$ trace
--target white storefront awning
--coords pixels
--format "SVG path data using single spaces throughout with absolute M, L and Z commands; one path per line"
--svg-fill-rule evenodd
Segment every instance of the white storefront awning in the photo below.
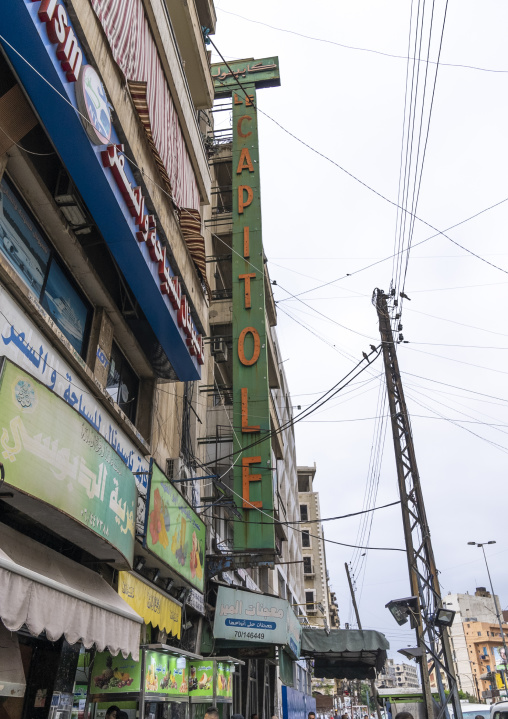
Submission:
M 98 651 L 108 650 L 115 656 L 120 651 L 126 659 L 130 653 L 135 661 L 139 656 L 140 628 L 143 620 L 98 574 L 14 530 L 0 523 L 0 618 L 10 631 L 18 631 L 24 624 L 35 637 L 45 630 L 48 639 L 55 641 L 63 635 L 70 644 L 80 641 L 88 648 L 95 644 Z

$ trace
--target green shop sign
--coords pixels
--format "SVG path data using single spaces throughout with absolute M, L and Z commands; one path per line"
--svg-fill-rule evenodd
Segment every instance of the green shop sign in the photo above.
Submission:
M 141 661 L 135 661 L 130 657 L 126 660 L 119 654 L 116 658 L 108 652 L 97 653 L 92 674 L 91 689 L 91 694 L 124 694 L 139 693 L 141 689 Z M 183 696 L 188 696 L 188 662 L 182 661 L 187 666 L 177 667 L 177 656 L 156 652 L 146 651 L 145 691 L 146 695 Z
M 146 659 L 145 693 L 149 694 L 181 695 L 187 695 L 189 690 L 188 684 L 187 667 L 188 663 L 184 660 L 181 662 L 187 666 L 177 668 L 177 657 L 165 654 L 154 652 L 146 652 Z
M 8 360 L 3 361 L 0 382 L 0 451 L 5 470 L 5 487 L 9 486 L 39 500 L 69 516 L 118 550 L 132 566 L 133 559 L 137 492 L 134 477 L 119 456 L 97 431 L 72 408 L 49 389 Z
M 93 668 L 91 682 L 91 694 L 98 694 L 139 693 L 140 689 L 141 665 L 140 661 L 134 661 L 131 656 L 125 660 L 120 653 L 116 657 L 107 652 L 96 653 Z
M 213 684 L 214 674 L 214 661 L 211 659 L 201 661 L 194 661 L 190 662 L 189 673 L 189 693 L 191 697 L 204 696 L 210 697 L 214 695 L 214 688 Z
M 205 525 L 154 462 L 153 466 L 150 487 L 148 526 L 146 536 L 146 547 L 202 593 L 204 588 Z
M 248 84 L 255 84 L 256 88 L 280 86 L 280 78 L 278 57 L 271 57 L 260 60 L 248 59 L 230 62 L 227 65 L 223 63 L 216 63 L 211 66 L 212 78 L 214 83 L 215 95 L 222 95 L 231 94 L 232 90 L 240 89 L 239 82 L 242 86 Z

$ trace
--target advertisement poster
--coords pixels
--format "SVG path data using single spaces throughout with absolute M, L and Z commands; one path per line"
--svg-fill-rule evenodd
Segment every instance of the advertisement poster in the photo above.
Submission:
M 220 586 L 218 592 L 216 610 L 214 621 L 214 637 L 218 639 L 235 640 L 243 643 L 248 642 L 286 646 L 295 658 L 299 658 L 301 642 L 301 627 L 292 609 L 287 600 L 255 593 Z
M 111 544 L 132 564 L 134 548 L 135 518 L 137 495 L 134 476 L 108 443 L 82 417 L 55 394 L 9 361 L 5 361 L 0 381 L 0 461 L 4 463 L 6 473 L 5 486 L 11 486 L 58 509 Z
M 505 654 L 504 646 L 500 646 L 498 647 L 493 647 L 493 651 L 496 669 L 501 670 L 505 670 L 505 664 L 508 664 L 508 659 Z
M 91 683 L 91 694 L 111 694 L 140 692 L 140 683 L 141 665 L 139 661 L 134 661 L 131 656 L 125 660 L 120 653 L 115 657 L 108 652 L 96 653 L 92 674 Z
M 189 691 L 187 669 L 188 664 L 184 667 L 177 668 L 177 657 L 155 652 L 147 652 L 146 657 L 146 669 L 145 690 L 147 694 L 183 695 L 187 695 Z
M 213 696 L 213 662 L 210 658 L 209 660 L 190 662 L 189 671 L 189 694 L 194 697 L 199 696 Z
M 148 525 L 146 546 L 202 593 L 204 586 L 205 525 L 157 466 L 154 462 L 151 482 Z
M 227 662 L 217 662 L 217 680 L 216 695 L 219 697 L 232 698 L 232 683 L 231 664 Z

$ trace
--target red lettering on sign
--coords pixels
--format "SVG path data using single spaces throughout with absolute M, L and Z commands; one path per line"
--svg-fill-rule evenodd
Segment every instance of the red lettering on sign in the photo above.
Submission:
M 250 231 L 249 233 L 250 228 L 247 226 L 243 228 L 243 239 L 244 245 L 243 254 L 244 258 L 249 258 L 250 256 L 250 236 L 249 238 Z
M 243 215 L 244 208 L 249 206 L 252 202 L 254 196 L 253 191 L 251 187 L 246 185 L 240 185 L 238 188 L 238 213 Z M 244 191 L 247 192 L 247 198 L 244 199 Z
M 248 388 L 241 388 L 241 429 L 242 433 L 260 432 L 260 426 L 249 426 L 248 417 Z
M 242 125 L 244 121 L 248 121 L 251 122 L 253 117 L 246 115 L 240 117 L 237 123 L 237 133 L 240 137 L 245 138 L 250 137 L 248 136 L 252 135 L 252 131 L 250 131 L 246 133 L 244 133 L 242 129 Z
M 244 169 L 248 169 L 250 172 L 254 172 L 253 164 L 250 155 L 249 151 L 247 147 L 246 147 L 241 150 L 241 152 L 236 172 L 236 174 L 241 174 Z
M 263 475 L 259 474 L 250 474 L 250 465 L 262 462 L 260 456 L 256 456 L 252 457 L 242 457 L 242 495 L 243 502 L 242 506 L 247 509 L 256 507 L 257 508 L 262 508 L 262 501 L 258 501 L 250 502 L 250 483 L 253 482 L 261 481 Z
M 258 331 L 253 327 L 245 327 L 240 334 L 238 342 L 238 355 L 241 362 L 246 366 L 253 366 L 257 361 L 260 354 L 260 339 Z M 244 345 L 247 334 L 252 334 L 254 345 L 252 357 L 249 359 L 246 358 Z
M 245 309 L 251 309 L 251 279 L 255 279 L 256 275 L 255 273 L 248 273 L 239 275 L 239 280 L 245 280 L 244 291 L 244 305 Z
M 79 47 L 77 39 L 73 30 L 69 25 L 68 17 L 65 8 L 55 0 L 42 0 L 38 12 L 39 19 L 46 24 L 46 29 L 48 37 L 51 43 L 57 45 L 56 55 L 59 60 L 69 82 L 76 82 L 82 65 L 83 59 L 82 53 Z
M 111 169 L 114 178 L 138 229 L 136 236 L 139 243 L 146 243 L 151 260 L 157 264 L 157 270 L 160 282 L 160 290 L 162 294 L 167 296 L 172 307 L 177 313 L 177 323 L 186 336 L 186 344 L 189 350 L 189 354 L 196 357 L 198 364 L 204 365 L 204 346 L 202 337 L 197 331 L 193 322 L 187 298 L 182 292 L 181 286 L 178 278 L 172 275 L 166 257 L 166 249 L 157 237 L 155 216 L 142 214 L 145 208 L 145 200 L 141 188 L 132 186 L 125 172 L 124 145 L 109 145 L 105 151 L 101 152 L 103 167 Z

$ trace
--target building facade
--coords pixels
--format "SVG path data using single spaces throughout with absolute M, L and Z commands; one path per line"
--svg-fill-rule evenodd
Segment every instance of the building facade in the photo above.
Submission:
M 298 466 L 298 488 L 301 528 L 301 538 L 303 557 L 303 566 L 305 601 L 305 613 L 309 624 L 324 628 L 331 626 L 331 617 L 330 592 L 328 582 L 328 572 L 326 564 L 326 553 L 319 501 L 319 494 L 313 487 L 316 471 L 316 465 L 312 467 Z M 335 605 L 332 605 L 333 609 L 334 622 L 339 621 Z
M 397 688 L 407 690 L 412 689 L 416 691 L 421 690 L 421 686 L 416 665 L 405 663 L 397 663 L 392 659 L 387 659 L 384 669 L 378 674 L 377 685 L 379 689 Z
M 450 594 L 445 597 L 445 605 L 456 612 L 455 618 L 450 630 L 450 638 L 455 670 L 459 689 L 482 700 L 493 690 L 499 689 L 505 693 L 500 671 L 496 669 L 501 663 L 501 653 L 502 641 L 498 622 L 495 602 L 499 603 L 499 599 L 493 597 L 483 586 L 476 589 L 474 594 Z M 508 633 L 508 624 L 503 623 L 503 631 Z

